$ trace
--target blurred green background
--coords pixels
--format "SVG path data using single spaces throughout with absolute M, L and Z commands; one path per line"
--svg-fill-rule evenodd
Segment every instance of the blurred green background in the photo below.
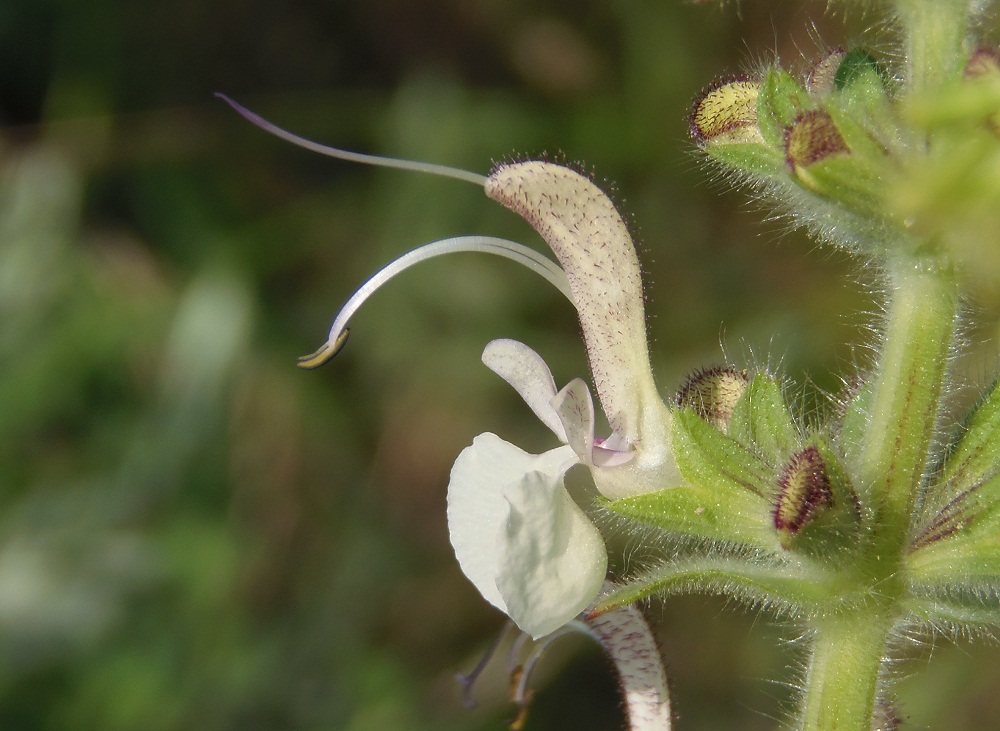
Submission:
M 35 730 L 311 729 L 449 731 L 502 728 L 513 715 L 500 670 L 476 686 L 477 709 L 464 709 L 454 673 L 470 670 L 503 623 L 459 572 L 448 544 L 444 506 L 449 465 L 476 434 L 490 429 L 532 451 L 552 447 L 548 434 L 509 388 L 478 362 L 484 344 L 496 336 L 523 339 L 544 354 L 561 384 L 587 370 L 573 315 L 556 291 L 508 262 L 465 256 L 431 262 L 393 282 L 362 310 L 343 356 L 317 373 L 295 369 L 295 357 L 319 346 L 338 306 L 376 268 L 421 243 L 458 234 L 489 233 L 543 246 L 527 226 L 464 183 L 350 165 L 309 154 L 259 132 L 211 96 L 220 90 L 304 136 L 349 148 L 488 171 L 493 160 L 544 153 L 591 166 L 632 216 L 647 277 L 653 361 L 664 394 L 696 367 L 722 361 L 779 367 L 800 385 L 791 391 L 806 414 L 863 358 L 871 278 L 843 256 L 822 251 L 699 167 L 686 131 L 690 99 L 715 78 L 752 68 L 774 56 L 799 67 L 821 47 L 861 36 L 871 13 L 851 24 L 819 2 L 686 3 L 674 1 L 393 0 L 309 2 L 12 0 L 0 9 L 0 729 Z M 654 605 L 683 730 L 767 729 L 784 717 L 801 656 L 791 631 L 768 616 L 700 595 Z M 935 641 L 930 674 L 922 658 L 902 668 L 909 707 L 932 728 L 1000 728 L 995 651 Z M 568 639 L 541 663 L 528 729 L 614 729 L 622 726 L 614 681 L 597 647 Z M 621 566 L 638 548 L 623 545 L 613 558 Z

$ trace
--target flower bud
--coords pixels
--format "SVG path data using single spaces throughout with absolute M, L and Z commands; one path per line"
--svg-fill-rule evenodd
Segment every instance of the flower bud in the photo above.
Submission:
M 762 141 L 757 124 L 757 103 L 760 85 L 743 78 L 714 83 L 696 103 L 691 118 L 691 135 L 700 145 Z
M 817 62 L 813 66 L 806 79 L 806 89 L 813 95 L 817 97 L 827 97 L 834 91 L 837 73 L 847 53 L 843 48 L 837 48 L 830 51 Z
M 773 522 L 780 543 L 787 550 L 795 550 L 828 560 L 836 561 L 856 545 L 856 538 L 861 519 L 861 510 L 858 498 L 836 456 L 822 442 L 815 442 L 793 455 L 783 468 L 778 483 L 777 501 L 773 513 Z
M 884 152 L 879 152 L 877 161 L 872 154 L 858 155 L 845 139 L 839 121 L 823 108 L 802 112 L 787 129 L 785 135 L 785 153 L 787 168 L 799 185 L 820 197 L 838 203 L 844 208 L 869 220 L 881 221 L 886 219 L 887 214 L 884 202 L 885 184 L 881 176 L 882 167 L 877 163 L 884 158 Z
M 715 366 L 697 371 L 690 376 L 679 390 L 677 396 L 678 407 L 692 409 L 719 431 L 726 432 L 734 410 L 749 383 L 749 376 L 745 370 L 739 371 L 731 367 Z
M 991 84 L 995 87 L 1000 85 L 1000 56 L 995 49 L 988 48 L 979 48 L 972 55 L 964 68 L 963 77 L 966 81 Z M 996 135 L 1000 136 L 1000 113 L 994 112 L 988 116 L 987 121 L 990 128 Z
M 792 125 L 787 128 L 785 134 L 785 149 L 786 159 L 791 170 L 808 184 L 807 168 L 834 155 L 851 153 L 829 113 L 823 110 L 810 110 L 798 115 Z
M 696 101 L 690 120 L 690 133 L 701 149 L 720 163 L 750 175 L 767 177 L 781 174 L 781 158 L 774 148 L 765 144 L 758 123 L 758 103 L 760 84 L 746 79 L 735 79 L 715 83 Z
M 791 539 L 801 531 L 803 527 L 813 520 L 818 512 L 832 505 L 832 491 L 825 463 L 818 449 L 814 446 L 810 446 L 794 455 L 789 463 L 784 467 L 779 483 L 780 490 L 778 500 L 774 513 L 774 525 L 779 534 L 782 545 L 788 548 Z
M 969 79 L 974 79 L 984 77 L 989 77 L 996 78 L 1000 77 L 1000 56 L 995 49 L 982 47 L 978 49 L 972 54 L 965 67 L 963 73 L 964 78 Z

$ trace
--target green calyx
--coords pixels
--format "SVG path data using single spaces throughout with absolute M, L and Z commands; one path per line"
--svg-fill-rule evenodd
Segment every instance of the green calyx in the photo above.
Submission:
M 692 118 L 692 133 L 702 150 L 723 168 L 775 198 L 822 237 L 848 249 L 871 253 L 883 250 L 886 241 L 898 239 L 902 226 L 885 203 L 886 180 L 896 175 L 896 155 L 905 145 L 897 122 L 893 96 L 896 90 L 885 69 L 865 49 L 836 50 L 824 55 L 801 81 L 781 68 L 772 68 L 758 80 L 742 79 L 716 84 L 697 102 Z M 837 228 L 828 225 L 833 214 L 846 218 Z

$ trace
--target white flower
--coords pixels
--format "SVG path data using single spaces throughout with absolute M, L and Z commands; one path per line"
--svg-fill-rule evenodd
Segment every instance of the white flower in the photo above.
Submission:
M 593 602 L 606 575 L 607 557 L 601 535 L 570 497 L 563 484 L 564 474 L 577 463 L 589 467 L 600 492 L 611 499 L 660 490 L 680 483 L 669 445 L 670 413 L 656 391 L 649 364 L 640 273 L 634 247 L 623 220 L 605 194 L 587 178 L 567 168 L 544 162 L 527 162 L 500 167 L 486 182 L 487 195 L 523 216 L 551 246 L 567 276 L 572 299 L 578 311 L 596 388 L 614 433 L 606 440 L 596 440 L 593 399 L 584 381 L 576 378 L 558 393 L 551 373 L 539 355 L 523 344 L 507 340 L 494 341 L 484 350 L 483 362 L 512 385 L 538 417 L 565 445 L 535 457 L 491 434 L 481 435 L 460 455 L 452 471 L 448 494 L 448 517 L 452 543 L 462 569 L 487 600 L 509 615 L 522 630 L 536 638 L 556 630 Z
M 576 378 L 558 393 L 552 375 L 539 355 L 523 344 L 508 340 L 492 341 L 483 353 L 484 363 L 510 383 L 564 445 L 534 456 L 489 433 L 480 435 L 460 455 L 453 468 L 448 491 L 448 519 L 452 543 L 462 569 L 487 600 L 505 612 L 525 632 L 538 639 L 572 620 L 595 599 L 606 576 L 607 554 L 601 534 L 567 493 L 563 481 L 567 470 L 580 463 L 590 469 L 599 492 L 612 500 L 676 486 L 681 480 L 669 446 L 671 413 L 656 391 L 649 362 L 640 269 L 628 228 L 608 197 L 588 178 L 566 167 L 537 160 L 501 166 L 487 178 L 467 171 L 336 150 L 295 136 L 222 96 L 226 102 L 257 126 L 305 148 L 342 159 L 443 175 L 483 185 L 488 196 L 526 219 L 553 250 L 561 267 L 533 250 L 511 241 L 481 236 L 458 237 L 428 244 L 405 254 L 366 282 L 338 312 L 324 346 L 298 363 L 312 369 L 332 359 L 347 341 L 347 321 L 364 301 L 385 282 L 415 264 L 443 254 L 466 251 L 491 253 L 515 260 L 546 278 L 569 298 L 578 312 L 596 391 L 613 432 L 607 439 L 596 439 L 594 404 L 586 383 Z

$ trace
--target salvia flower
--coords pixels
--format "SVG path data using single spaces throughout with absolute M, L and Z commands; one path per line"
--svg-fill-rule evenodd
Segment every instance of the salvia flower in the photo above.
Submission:
M 551 282 L 570 299 L 578 313 L 596 391 L 613 433 L 603 439 L 595 437 L 595 408 L 588 384 L 577 377 L 559 391 L 543 359 L 526 345 L 510 340 L 493 340 L 483 352 L 484 363 L 511 384 L 562 445 L 540 455 L 532 455 L 490 433 L 480 435 L 455 461 L 448 490 L 449 532 L 461 569 L 488 601 L 509 615 L 522 631 L 538 639 L 565 625 L 593 602 L 606 578 L 607 556 L 602 535 L 566 490 L 563 476 L 578 463 L 590 469 L 599 492 L 612 500 L 676 486 L 681 481 L 670 447 L 671 414 L 655 388 L 649 360 L 640 267 L 626 224 L 610 200 L 589 178 L 569 168 L 548 162 L 531 161 L 501 165 L 488 177 L 449 168 L 344 152 L 305 140 L 282 130 L 224 97 L 240 113 L 255 124 L 300 146 L 339 158 L 444 175 L 484 185 L 487 196 L 522 216 L 547 242 L 559 264 L 516 242 L 481 236 L 459 237 L 427 244 L 400 257 L 362 286 L 337 314 L 326 342 L 314 353 L 300 359 L 299 366 L 312 369 L 330 360 L 345 345 L 350 317 L 382 284 L 416 263 L 442 254 L 469 251 L 491 253 L 520 262 Z
M 508 614 L 523 631 L 538 638 L 565 624 L 594 600 L 605 578 L 607 559 L 602 537 L 565 490 L 563 477 L 576 463 L 589 467 L 599 490 L 607 497 L 618 498 L 664 489 L 680 481 L 669 445 L 670 413 L 656 391 L 649 362 L 640 271 L 634 247 L 624 222 L 606 195 L 589 179 L 565 167 L 535 161 L 501 166 L 486 180 L 487 195 L 523 216 L 549 244 L 565 272 L 580 320 L 597 392 L 613 431 L 608 439 L 595 438 L 595 410 L 589 387 L 576 378 L 559 391 L 543 359 L 524 344 L 506 340 L 490 342 L 482 356 L 485 364 L 508 381 L 565 446 L 533 456 L 491 434 L 481 435 L 457 458 L 448 492 L 448 515 L 452 542 L 462 568 L 487 600 Z

